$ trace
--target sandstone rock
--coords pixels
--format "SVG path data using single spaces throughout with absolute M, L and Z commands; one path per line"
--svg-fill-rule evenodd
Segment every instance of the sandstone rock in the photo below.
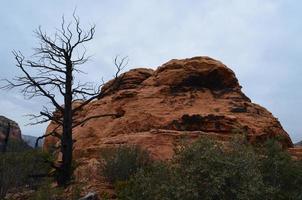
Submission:
M 152 75 L 154 71 L 151 69 L 139 68 L 135 68 L 137 69 L 133 69 L 128 72 L 121 74 L 119 78 L 120 78 L 119 88 L 120 90 L 127 89 L 134 89 L 140 87 L 141 83 Z M 108 90 L 108 88 L 112 87 L 112 85 L 113 81 L 111 80 L 102 87 L 102 90 Z M 110 92 L 109 94 L 111 94 Z
M 293 147 L 292 141 L 277 119 L 266 109 L 254 103 L 241 91 L 241 87 L 233 71 L 220 62 L 208 57 L 195 57 L 190 59 L 172 60 L 164 64 L 154 71 L 150 69 L 134 69 L 122 75 L 120 87 L 116 88 L 102 98 L 90 103 L 76 117 L 81 118 L 120 111 L 123 111 L 120 118 L 106 118 L 94 119 L 74 129 L 74 137 L 76 141 L 74 147 L 74 156 L 77 161 L 82 164 L 81 170 L 87 170 L 92 160 L 100 160 L 100 151 L 106 148 L 126 144 L 137 144 L 150 151 L 152 158 L 164 160 L 172 158 L 174 146 L 184 140 L 193 141 L 200 137 L 211 137 L 223 142 L 229 140 L 232 135 L 243 134 L 252 142 L 262 142 L 269 138 L 279 136 L 283 137 L 283 144 L 284 148 Z M 96 183 L 96 190 L 108 190 L 109 186 L 96 174 L 92 182 L 89 176 L 90 182 Z M 44 147 L 55 145 L 57 139 L 48 137 L 45 141 Z M 104 89 L 108 90 L 112 85 L 112 81 L 104 85 Z M 55 124 L 51 123 L 47 129 L 47 133 L 54 128 Z
M 6 133 L 8 130 L 9 128 L 9 137 L 16 140 L 20 141 L 22 140 L 21 135 L 21 131 L 18 124 L 14 121 L 7 118 L 3 116 L 0 116 L 0 143 L 1 145 L 4 139 L 5 139 Z
M 168 62 L 162 66 L 157 69 L 154 74 L 149 80 L 145 82 L 149 85 L 168 85 L 178 90 L 187 87 L 189 90 L 205 88 L 213 90 L 226 90 L 230 89 L 239 90 L 240 88 L 238 81 L 233 72 L 228 68 L 220 62 L 215 60 L 208 57 L 195 57 L 190 59 L 178 60 L 175 59 Z
M 298 146 L 294 148 L 290 148 L 288 149 L 289 153 L 294 157 L 292 158 L 298 159 L 302 159 L 302 146 Z

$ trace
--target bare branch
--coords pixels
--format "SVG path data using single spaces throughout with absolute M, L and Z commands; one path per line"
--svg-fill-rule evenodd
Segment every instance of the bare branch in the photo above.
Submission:
M 59 167 L 54 166 L 58 173 L 57 181 L 59 185 L 66 185 L 70 179 L 72 171 L 71 169 L 73 145 L 74 141 L 72 137 L 73 129 L 84 124 L 90 120 L 105 117 L 120 117 L 121 113 L 112 113 L 90 116 L 81 120 L 76 118 L 76 114 L 87 105 L 91 102 L 117 90 L 122 82 L 124 74 L 120 75 L 121 72 L 128 63 L 128 58 L 116 56 L 114 60 L 114 64 L 116 71 L 112 81 L 103 88 L 104 82 L 98 87 L 88 82 L 82 83 L 75 80 L 75 74 L 80 73 L 85 73 L 78 67 L 87 62 L 90 57 L 86 55 L 86 49 L 83 45 L 94 38 L 95 30 L 95 25 L 86 30 L 81 27 L 80 22 L 80 18 L 73 12 L 73 23 L 66 23 L 63 15 L 62 22 L 54 35 L 50 37 L 39 27 L 35 32 L 40 43 L 38 47 L 34 49 L 34 54 L 30 59 L 26 59 L 21 52 L 12 51 L 16 61 L 16 66 L 20 69 L 23 75 L 15 77 L 11 80 L 5 80 L 7 84 L 0 88 L 7 89 L 20 88 L 24 96 L 28 98 L 39 97 L 46 97 L 54 107 L 54 113 L 44 107 L 39 114 L 33 115 L 29 115 L 31 121 L 30 125 L 34 125 L 51 121 L 57 125 L 55 129 L 48 133 L 37 138 L 35 146 L 40 140 L 47 137 L 57 137 L 60 141 L 60 151 L 62 154 L 62 162 Z M 73 104 L 76 100 L 82 100 L 77 104 Z M 60 133 L 56 130 L 61 127 Z
M 9 89 L 11 88 L 23 86 L 26 86 L 24 90 L 22 91 L 26 94 L 27 92 L 35 94 L 33 93 L 37 92 L 35 93 L 39 95 L 39 93 L 48 98 L 53 104 L 56 108 L 62 112 L 64 110 L 55 99 L 55 95 L 46 90 L 37 82 L 33 76 L 31 76 L 25 68 L 24 64 L 23 66 L 24 57 L 20 52 L 18 53 L 15 51 L 13 51 L 13 53 L 17 62 L 17 67 L 20 68 L 25 75 L 24 77 L 17 77 L 17 81 L 18 79 L 19 83 L 15 84 L 12 82 L 8 82 L 8 85 L 4 87 Z
M 109 93 L 116 90 L 120 85 L 123 79 L 123 75 L 119 76 L 120 74 L 120 73 L 128 63 L 128 59 L 127 57 L 123 57 L 121 60 L 117 55 L 114 60 L 114 63 L 116 68 L 116 72 L 113 80 L 109 87 L 108 87 L 105 89 L 100 91 L 101 87 L 100 85 L 99 89 L 100 90 L 96 92 L 80 105 L 77 107 L 73 109 L 73 113 L 75 113 L 82 109 L 88 104 L 93 101 L 93 100 L 98 99 L 103 97 Z
M 35 144 L 35 148 L 39 147 L 38 146 L 39 141 L 44 138 L 51 136 L 54 137 L 58 137 L 56 138 L 61 139 L 61 135 L 55 131 L 61 126 L 57 126 L 57 127 L 53 129 L 50 133 L 43 135 L 37 138 Z

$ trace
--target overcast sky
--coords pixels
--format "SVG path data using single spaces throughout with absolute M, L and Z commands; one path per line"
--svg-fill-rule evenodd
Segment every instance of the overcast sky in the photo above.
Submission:
M 302 140 L 301 114 L 302 110 L 302 93 L 301 89 L 302 81 L 302 1 L 298 0 L 173 0 L 74 0 L 53 0 L 49 1 L 33 0 L 20 1 L 14 0 L 2 0 L 0 10 L 0 67 L 1 71 L 0 78 L 8 78 L 20 74 L 16 67 L 11 51 L 18 50 L 29 56 L 33 53 L 32 49 L 37 43 L 33 31 L 41 25 L 44 30 L 51 33 L 60 25 L 62 14 L 69 20 L 75 8 L 83 24 L 87 25 L 96 24 L 96 32 L 95 39 L 86 46 L 89 53 L 93 56 L 91 61 L 85 66 L 84 71 L 88 72 L 86 79 L 93 81 L 98 81 L 103 77 L 108 80 L 114 72 L 112 59 L 116 54 L 128 56 L 130 60 L 127 68 L 144 67 L 154 68 L 173 58 L 184 58 L 203 55 L 210 56 L 223 62 L 235 72 L 245 93 L 255 102 L 267 108 L 280 120 L 283 126 L 294 141 Z M 42 135 L 46 126 L 23 126 L 29 122 L 25 114 L 38 112 L 43 104 L 41 99 L 26 100 L 15 90 L 13 91 L 0 91 L 0 114 L 8 117 L 18 122 L 24 134 L 35 135 Z

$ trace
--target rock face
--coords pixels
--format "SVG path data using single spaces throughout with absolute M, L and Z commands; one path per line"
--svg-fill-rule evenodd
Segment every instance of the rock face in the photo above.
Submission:
M 0 116 L 0 142 L 1 144 L 4 140 L 7 132 L 9 131 L 9 138 L 15 139 L 20 141 L 22 140 L 21 135 L 21 131 L 18 124 L 14 121 L 7 118 L 3 116 Z
M 222 63 L 209 57 L 195 57 L 190 59 L 172 60 L 164 64 L 155 70 L 140 68 L 131 70 L 122 75 L 121 83 L 118 89 L 102 98 L 87 105 L 77 117 L 84 119 L 90 116 L 111 113 L 122 113 L 120 117 L 116 118 L 109 117 L 92 120 L 74 130 L 75 145 L 74 156 L 82 165 L 78 169 L 77 174 L 78 178 L 94 175 L 89 178 L 97 179 L 96 171 L 100 162 L 100 153 L 102 149 L 123 144 L 137 144 L 149 150 L 154 159 L 167 159 L 171 158 L 175 144 L 184 140 L 193 140 L 199 137 L 210 137 L 225 141 L 235 134 L 245 134 L 251 142 L 260 142 L 272 137 L 281 136 L 283 140 L 283 147 L 293 147 L 292 141 L 277 119 L 266 109 L 252 102 L 242 91 L 234 72 Z M 44 147 L 48 148 L 56 143 L 56 138 L 46 138 Z M 55 124 L 51 123 L 47 130 L 48 133 L 54 128 Z M 103 89 L 110 87 L 110 82 L 103 87 Z
M 294 158 L 298 159 L 302 159 L 302 141 L 299 142 L 294 144 L 294 148 L 290 148 L 288 149 L 290 153 Z

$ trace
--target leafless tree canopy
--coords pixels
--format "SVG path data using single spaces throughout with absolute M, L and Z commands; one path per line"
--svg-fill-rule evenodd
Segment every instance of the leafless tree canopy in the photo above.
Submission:
M 70 168 L 72 155 L 72 136 L 72 129 L 92 119 L 111 116 L 117 116 L 117 113 L 101 113 L 95 116 L 90 116 L 85 119 L 74 119 L 75 114 L 82 109 L 93 100 L 101 98 L 109 92 L 116 89 L 121 81 L 122 76 L 118 76 L 127 63 L 127 58 L 122 58 L 116 57 L 114 60 L 116 71 L 114 78 L 110 86 L 105 89 L 100 90 L 104 83 L 97 85 L 87 82 L 82 83 L 74 78 L 80 73 L 85 73 L 79 68 L 89 60 L 89 56 L 86 55 L 85 43 L 90 41 L 94 38 L 95 30 L 95 26 L 91 26 L 86 32 L 81 26 L 79 17 L 73 15 L 73 23 L 66 23 L 63 16 L 60 29 L 57 30 L 53 37 L 42 31 L 41 27 L 35 31 L 36 36 L 40 43 L 39 47 L 34 49 L 34 54 L 30 59 L 26 59 L 22 53 L 18 51 L 12 51 L 16 61 L 16 66 L 21 70 L 23 75 L 16 77 L 12 80 L 6 80 L 7 84 L 3 88 L 7 89 L 20 88 L 23 95 L 29 99 L 36 97 L 44 97 L 48 99 L 53 106 L 52 108 L 44 107 L 38 115 L 30 115 L 32 120 L 31 125 L 52 121 L 56 123 L 57 127 L 47 135 L 39 137 L 39 139 L 49 136 L 58 137 L 61 141 L 61 151 L 63 155 L 63 170 L 66 174 L 66 168 Z M 62 134 L 57 131 L 59 127 L 62 127 Z M 67 155 L 67 162 L 64 161 L 64 155 Z M 76 106 L 71 105 L 77 100 Z
M 64 112 L 64 107 L 59 103 L 59 98 L 66 95 L 65 91 L 66 84 L 67 64 L 72 65 L 71 70 L 73 75 L 72 80 L 72 100 L 81 102 L 79 106 L 73 109 L 73 113 L 74 113 L 80 110 L 86 105 L 92 101 L 103 96 L 103 95 L 109 91 L 102 91 L 100 90 L 104 83 L 103 81 L 99 86 L 89 82 L 81 83 L 80 81 L 76 82 L 74 75 L 77 73 L 84 73 L 79 67 L 89 60 L 89 58 L 86 54 L 86 49 L 83 44 L 93 39 L 95 32 L 95 26 L 93 26 L 87 31 L 83 30 L 80 24 L 80 19 L 74 15 L 74 24 L 72 23 L 66 24 L 63 16 L 62 21 L 61 28 L 57 30 L 53 38 L 42 31 L 41 26 L 35 33 L 40 42 L 40 47 L 34 49 L 35 52 L 33 56 L 34 61 L 26 59 L 24 55 L 19 51 L 13 51 L 13 54 L 17 62 L 17 67 L 23 72 L 23 76 L 16 77 L 12 80 L 5 80 L 8 84 L 1 88 L 10 89 L 20 87 L 24 96 L 29 99 L 40 96 L 47 97 L 57 111 Z M 54 121 L 58 124 L 62 124 L 62 119 L 53 116 L 53 111 L 51 111 L 45 105 L 39 115 L 30 115 L 31 119 L 37 120 L 29 124 L 33 125 L 50 121 Z M 114 60 L 114 64 L 117 70 L 114 78 L 117 78 L 121 71 L 128 63 L 127 57 L 120 58 L 117 56 Z M 32 71 L 36 72 L 34 76 Z M 111 85 L 116 85 L 116 82 Z M 113 89 L 114 87 L 109 88 Z

